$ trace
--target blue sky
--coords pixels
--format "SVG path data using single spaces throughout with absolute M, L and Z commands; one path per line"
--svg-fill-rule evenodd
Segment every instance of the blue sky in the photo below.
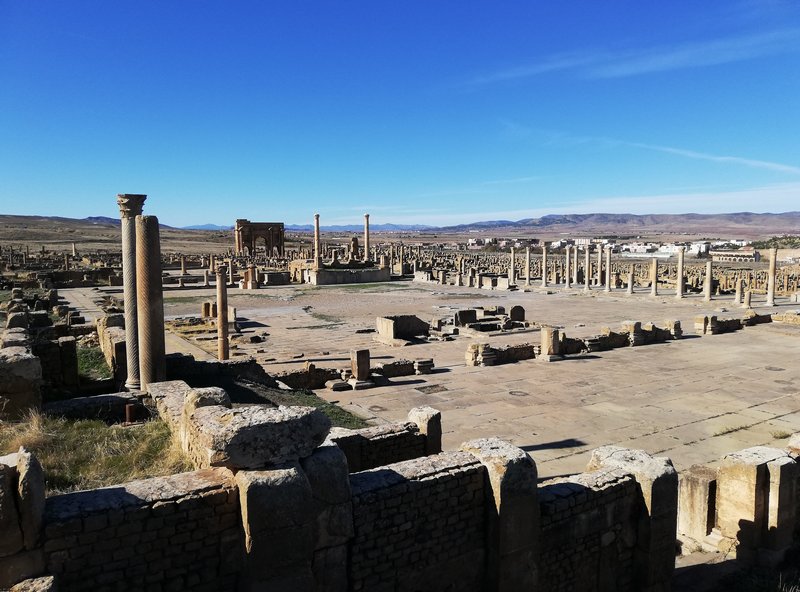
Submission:
M 622 212 L 659 213 L 799 210 L 800 181 L 800 3 L 795 0 L 614 1 L 418 2 L 301 0 L 237 2 L 0 0 L 0 213 L 117 217 L 116 193 L 148 193 L 146 211 L 168 224 L 231 223 L 237 218 L 307 224 L 318 211 L 324 224 L 359 223 L 365 211 L 374 222 L 445 224 L 491 219 L 535 217 L 550 213 Z

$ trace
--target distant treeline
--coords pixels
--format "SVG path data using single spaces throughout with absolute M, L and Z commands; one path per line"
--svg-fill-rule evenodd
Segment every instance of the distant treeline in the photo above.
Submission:
M 775 236 L 763 241 L 756 241 L 751 244 L 757 249 L 779 248 L 790 249 L 795 249 L 800 248 L 800 235 L 785 235 L 781 236 Z

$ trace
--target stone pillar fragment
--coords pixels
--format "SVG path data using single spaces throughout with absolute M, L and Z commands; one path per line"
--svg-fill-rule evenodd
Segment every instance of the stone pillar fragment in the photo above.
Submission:
M 508 279 L 509 287 L 516 284 L 515 278 L 516 280 L 515 259 L 515 248 L 511 246 L 510 253 L 510 260 L 508 272 Z
M 590 247 L 587 245 L 585 252 L 584 273 L 584 283 L 585 281 L 584 291 L 586 292 L 590 291 L 590 283 L 591 279 L 590 276 L 591 274 Z
M 525 285 L 530 287 L 530 269 L 531 265 L 530 256 L 530 246 L 526 247 L 525 260 L 525 267 L 526 265 L 525 274 Z
M 766 306 L 775 306 L 775 302 L 776 276 L 777 248 L 771 248 L 769 252 L 769 271 L 767 289 L 767 293 Z
M 314 215 L 314 262 L 315 268 L 319 268 L 319 264 L 321 260 L 322 256 L 320 245 L 320 229 L 319 220 L 320 216 L 317 212 Z
M 224 265 L 217 268 L 216 284 L 217 298 L 217 321 L 218 343 L 218 360 L 229 360 L 228 325 L 228 311 L 227 298 L 226 269 Z
M 370 242 L 369 219 L 370 214 L 366 213 L 364 215 L 364 260 L 365 262 L 369 261 L 370 253 Z
M 548 285 L 548 278 L 547 271 L 548 273 L 547 262 L 547 247 L 544 242 L 542 245 L 542 277 L 541 286 L 545 289 Z
M 710 260 L 706 262 L 705 278 L 704 283 L 704 300 L 708 302 L 712 300 L 713 269 L 712 264 Z
M 123 282 L 126 345 L 126 359 L 127 375 L 124 386 L 129 390 L 136 390 L 140 389 L 137 302 L 136 225 L 136 216 L 141 215 L 146 195 L 136 194 L 117 194 L 117 200 L 120 210 L 121 221 Z
M 415 407 L 409 411 L 408 420 L 418 426 L 420 434 L 424 434 L 426 438 L 425 455 L 439 454 L 442 450 L 442 435 L 441 412 L 429 406 Z
M 611 284 L 612 280 L 611 269 L 611 247 L 607 246 L 605 250 L 606 252 L 606 258 L 605 281 L 605 292 L 611 292 L 612 288 Z
M 575 245 L 573 255 L 573 284 L 577 286 L 578 282 L 578 264 L 579 258 L 578 260 L 579 255 L 577 245 Z
M 571 282 L 570 253 L 571 249 L 568 244 L 565 248 L 565 270 L 564 274 L 565 278 L 565 286 L 568 290 L 571 286 Z
M 658 294 L 658 259 L 654 257 L 652 261 L 651 268 L 651 296 L 656 297 Z
M 628 295 L 632 295 L 634 292 L 635 271 L 635 267 L 632 262 L 629 266 L 627 292 Z
M 537 468 L 530 456 L 522 450 L 505 441 L 495 438 L 473 440 L 462 444 L 461 450 L 473 455 L 486 467 L 488 521 L 486 547 L 487 553 L 485 590 L 493 592 L 516 592 L 522 590 L 535 590 L 538 579 L 538 565 L 540 550 L 540 513 L 537 489 Z
M 640 450 L 631 450 L 615 446 L 604 446 L 593 451 L 587 471 L 603 469 L 622 469 L 632 474 L 638 483 L 642 495 L 639 516 L 638 538 L 633 557 L 635 589 L 645 591 L 669 591 L 675 563 L 678 493 L 678 475 L 668 457 L 653 457 Z
M 678 251 L 677 276 L 676 279 L 676 298 L 680 299 L 684 297 L 684 272 L 685 250 L 685 246 L 679 246 Z
M 136 216 L 137 308 L 138 320 L 139 362 L 140 383 L 143 391 L 149 383 L 164 381 L 166 377 L 164 321 L 159 223 L 155 216 Z

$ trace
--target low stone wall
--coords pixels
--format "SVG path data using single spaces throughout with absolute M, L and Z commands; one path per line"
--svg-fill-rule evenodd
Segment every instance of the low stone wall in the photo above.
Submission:
M 473 455 L 461 452 L 450 452 L 435 456 L 403 462 L 352 475 L 350 481 L 353 502 L 354 534 L 349 547 L 348 573 L 350 590 L 396 590 L 399 583 L 407 590 L 481 590 L 485 574 L 486 515 L 485 508 L 485 468 Z
M 305 368 L 291 372 L 278 373 L 274 378 L 283 383 L 290 388 L 299 390 L 306 389 L 311 390 L 324 388 L 327 381 L 342 379 L 339 370 L 328 368 L 322 368 L 309 364 Z
M 541 589 L 554 592 L 572 590 L 603 590 L 624 592 L 633 589 L 632 567 L 633 549 L 637 534 L 637 506 L 639 498 L 636 481 L 633 476 L 620 469 L 584 473 L 567 478 L 542 482 L 539 488 L 541 516 L 541 538 L 548 543 L 542 546 L 539 580 Z
M 349 469 L 351 473 L 370 469 L 384 465 L 425 456 L 427 444 L 427 436 L 420 432 L 419 426 L 411 422 L 392 424 L 372 427 L 356 430 L 351 430 L 343 428 L 332 428 L 328 439 L 337 445 L 344 453 L 347 459 Z
M 99 318 L 96 325 L 100 348 L 113 375 L 115 384 L 122 385 L 127 377 L 127 365 L 124 320 L 124 314 L 112 314 Z
M 120 392 L 111 394 L 99 395 L 88 397 L 81 397 L 52 402 L 45 404 L 43 410 L 46 415 L 61 417 L 72 420 L 95 419 L 110 422 L 122 422 L 126 418 L 126 405 L 134 405 L 138 418 L 145 414 L 142 404 L 136 396 L 128 392 Z
M 47 572 L 55 577 L 63 590 L 101 590 L 124 583 L 125 590 L 151 590 L 157 588 L 180 590 L 234 590 L 243 546 L 243 539 L 237 491 L 232 473 L 225 469 L 214 469 L 138 481 L 108 488 L 55 496 L 47 500 L 45 513 L 44 552 Z
M 277 387 L 275 380 L 269 376 L 260 364 L 255 359 L 250 357 L 226 360 L 197 360 L 190 354 L 173 353 L 166 356 L 166 374 L 167 380 L 183 380 L 190 384 L 201 383 L 222 379 L 241 379 L 272 387 Z
M 0 420 L 15 419 L 21 417 L 28 409 L 37 409 L 41 407 L 42 368 L 41 361 L 31 351 L 30 347 L 26 345 L 13 345 L 0 348 Z

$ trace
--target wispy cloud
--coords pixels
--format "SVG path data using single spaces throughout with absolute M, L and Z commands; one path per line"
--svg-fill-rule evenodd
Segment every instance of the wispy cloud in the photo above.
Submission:
M 495 180 L 485 181 L 480 184 L 484 186 L 512 184 L 525 183 L 541 179 L 541 176 L 527 176 L 525 177 L 520 177 L 516 178 Z
M 583 78 L 619 78 L 664 71 L 711 66 L 748 60 L 771 55 L 800 51 L 800 28 L 789 28 L 754 34 L 641 48 L 612 51 L 601 49 L 589 49 L 568 53 L 554 54 L 528 64 L 519 65 L 475 77 L 469 81 L 468 86 L 480 86 L 493 83 L 530 78 L 554 72 L 571 72 Z
M 728 163 L 742 165 L 747 167 L 756 168 L 797 175 L 800 175 L 800 167 L 774 162 L 733 156 L 717 155 L 700 152 L 678 148 L 631 142 L 619 142 L 630 146 L 681 156 L 692 159 L 723 163 Z

